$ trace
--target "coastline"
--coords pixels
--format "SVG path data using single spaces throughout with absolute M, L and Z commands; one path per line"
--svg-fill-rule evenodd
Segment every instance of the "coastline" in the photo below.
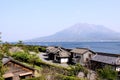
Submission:
M 46 46 L 59 46 L 65 48 L 71 49 L 79 47 L 80 48 L 88 48 L 96 52 L 101 52 L 115 54 L 119 54 L 120 52 L 119 48 L 120 46 L 120 42 L 24 42 L 25 45 L 31 45 Z

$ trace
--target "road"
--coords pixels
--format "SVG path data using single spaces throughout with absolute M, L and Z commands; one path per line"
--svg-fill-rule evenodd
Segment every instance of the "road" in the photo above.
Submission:
M 55 63 L 51 60 L 48 60 L 48 58 L 47 53 L 42 53 L 42 52 L 38 54 L 39 58 L 44 62 L 46 62 L 46 63 L 55 65 L 67 68 L 68 66 L 68 64 L 64 63 L 65 64 L 61 63 L 63 64 L 59 63 Z

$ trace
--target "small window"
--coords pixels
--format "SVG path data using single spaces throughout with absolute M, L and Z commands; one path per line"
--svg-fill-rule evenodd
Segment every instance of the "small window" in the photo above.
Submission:
M 92 54 L 89 54 L 89 58 L 93 57 L 92 56 Z
M 89 60 L 87 57 L 86 59 L 87 63 Z

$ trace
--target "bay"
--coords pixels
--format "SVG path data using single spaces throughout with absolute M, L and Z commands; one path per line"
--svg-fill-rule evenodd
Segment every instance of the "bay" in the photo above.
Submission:
M 26 45 L 33 45 L 48 46 L 58 46 L 66 48 L 71 48 L 69 49 L 74 48 L 78 48 L 76 47 L 81 48 L 88 48 L 96 52 L 103 52 L 108 53 L 119 54 L 120 52 L 120 42 L 25 42 Z

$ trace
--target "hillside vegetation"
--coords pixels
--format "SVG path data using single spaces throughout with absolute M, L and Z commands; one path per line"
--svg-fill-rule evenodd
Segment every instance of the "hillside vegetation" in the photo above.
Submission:
M 41 50 L 41 52 L 45 52 L 46 48 L 44 47 L 38 46 L 24 45 L 24 44 L 20 42 L 16 44 L 14 44 L 4 43 L 1 48 L 1 53 L 4 53 L 3 56 L 10 56 L 14 58 L 14 59 L 19 61 L 28 66 L 31 66 L 36 69 L 35 75 L 36 76 L 30 79 L 23 79 L 26 80 L 89 80 L 88 74 L 89 76 L 90 72 L 87 68 L 86 68 L 82 66 L 79 64 L 73 65 L 69 65 L 69 68 L 67 68 L 55 65 L 49 64 L 46 63 L 41 60 L 40 59 L 37 55 L 38 53 L 39 55 Z M 98 76 L 95 77 L 100 80 L 101 79 L 106 78 L 106 80 L 114 80 L 116 78 L 117 74 L 117 73 L 111 70 L 111 68 L 107 68 L 103 69 L 99 69 L 98 72 Z M 84 77 L 78 77 L 79 72 L 80 72 L 84 73 Z M 114 74 L 113 73 L 115 74 L 111 76 L 110 74 Z M 107 71 L 106 72 L 106 73 L 103 72 Z M 107 77 L 105 76 L 106 74 L 107 76 Z M 32 54 L 30 53 L 33 52 Z

